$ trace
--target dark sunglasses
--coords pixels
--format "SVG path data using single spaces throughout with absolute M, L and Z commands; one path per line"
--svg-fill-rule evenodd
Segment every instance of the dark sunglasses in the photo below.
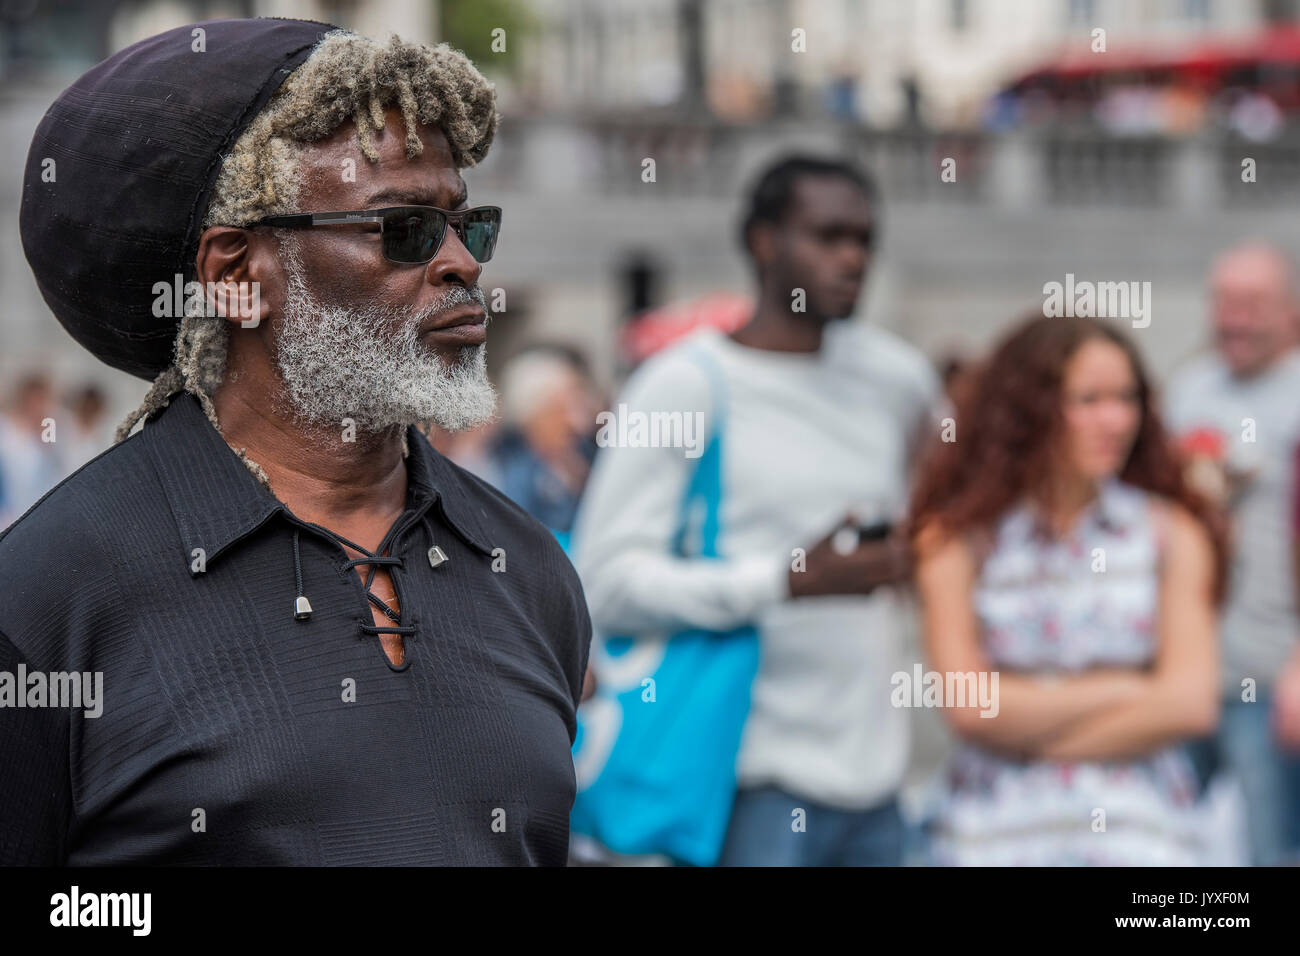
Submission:
M 380 226 L 383 256 L 390 261 L 405 264 L 421 264 L 431 262 L 438 253 L 450 224 L 474 259 L 482 264 L 490 260 L 500 231 L 501 207 L 482 206 L 456 211 L 429 206 L 395 206 L 369 210 L 294 214 L 266 217 L 250 225 L 283 228 L 309 228 L 321 226 L 376 223 Z

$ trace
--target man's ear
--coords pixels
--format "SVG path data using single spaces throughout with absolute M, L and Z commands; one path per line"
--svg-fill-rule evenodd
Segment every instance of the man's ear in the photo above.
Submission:
M 201 236 L 196 257 L 196 278 L 203 286 L 209 314 L 222 316 L 247 328 L 256 328 L 269 313 L 269 303 L 265 302 L 261 294 L 262 279 L 261 270 L 253 253 L 253 244 L 248 230 L 225 226 L 216 226 L 205 230 Z

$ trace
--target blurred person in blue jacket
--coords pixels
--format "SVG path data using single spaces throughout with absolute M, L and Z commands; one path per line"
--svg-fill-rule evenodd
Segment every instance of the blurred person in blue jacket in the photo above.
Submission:
M 580 495 L 586 481 L 595 449 L 592 437 L 595 427 L 596 405 L 585 364 L 577 353 L 562 346 L 544 345 L 525 349 L 505 364 L 500 381 L 502 426 L 492 443 L 487 479 L 564 540 L 569 532 Z

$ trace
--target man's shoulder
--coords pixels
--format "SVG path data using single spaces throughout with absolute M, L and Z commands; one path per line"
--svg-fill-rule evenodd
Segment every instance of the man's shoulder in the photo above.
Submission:
M 486 480 L 442 455 L 442 469 L 446 477 L 450 478 L 452 486 L 450 490 L 463 506 L 474 509 L 482 522 L 484 533 L 490 537 L 497 527 L 507 528 L 528 536 L 548 534 L 547 529 L 524 509 Z
M 856 321 L 846 321 L 834 327 L 830 344 L 838 358 L 855 372 L 875 382 L 884 382 L 890 389 L 903 390 L 919 401 L 928 402 L 935 400 L 941 388 L 939 377 L 932 363 L 922 350 L 897 333 L 872 323 Z
M 441 479 L 452 486 L 442 492 L 454 494 L 458 507 L 474 509 L 480 535 L 487 537 L 483 543 L 491 548 L 492 571 L 505 573 L 489 575 L 527 608 L 530 617 L 567 666 L 566 674 L 575 706 L 581 694 L 590 643 L 591 625 L 582 583 L 564 547 L 551 530 L 487 481 L 441 455 Z M 572 715 L 566 718 L 571 736 L 575 731 Z
M 114 515 L 137 522 L 144 519 L 139 498 L 141 477 L 147 473 L 144 448 L 136 435 L 103 450 L 59 481 L 4 530 L 0 530 L 0 574 L 10 571 L 5 565 L 14 549 L 37 549 L 24 555 L 28 561 L 63 548 L 82 548 L 88 545 L 87 533 L 103 526 L 107 517 Z
M 675 396 L 688 401 L 708 392 L 710 368 L 725 375 L 725 345 L 723 333 L 711 327 L 704 327 L 693 331 L 646 359 L 630 376 L 624 392 L 646 398 L 656 397 L 671 398 Z
M 451 492 L 455 499 L 452 507 L 468 508 L 474 512 L 486 545 L 495 552 L 500 549 L 507 560 L 512 549 L 524 549 L 533 555 L 542 554 L 548 562 L 557 561 L 565 573 L 572 571 L 570 563 L 554 533 L 527 511 L 489 482 L 441 455 L 441 472 L 453 485 L 442 493 Z M 577 585 L 576 573 L 570 583 Z M 450 516 L 456 521 L 454 511 Z
M 1204 352 L 1192 356 L 1180 364 L 1170 376 L 1168 389 L 1171 398 L 1180 399 L 1194 397 L 1208 389 L 1219 389 L 1231 383 L 1227 367 L 1221 358 L 1214 352 Z
M 79 633 L 90 627 L 122 599 L 115 570 L 118 562 L 109 542 L 129 528 L 141 529 L 149 520 L 164 520 L 167 511 L 149 507 L 141 496 L 141 483 L 148 471 L 134 436 L 103 451 L 57 483 L 0 535 L 0 632 L 24 652 L 58 656 L 67 652 Z
M 900 334 L 875 323 L 862 321 L 847 321 L 835 327 L 842 343 L 853 348 L 852 354 L 864 363 L 894 368 L 905 374 L 916 375 L 932 368 L 930 361 L 922 350 Z

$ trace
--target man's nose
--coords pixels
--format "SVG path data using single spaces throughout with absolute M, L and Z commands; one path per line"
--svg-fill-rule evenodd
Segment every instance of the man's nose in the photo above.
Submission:
M 476 284 L 482 271 L 482 265 L 474 259 L 465 246 L 456 230 L 448 225 L 442 245 L 434 259 L 429 264 L 426 271 L 426 281 L 433 285 L 448 284 L 458 284 L 469 287 Z

